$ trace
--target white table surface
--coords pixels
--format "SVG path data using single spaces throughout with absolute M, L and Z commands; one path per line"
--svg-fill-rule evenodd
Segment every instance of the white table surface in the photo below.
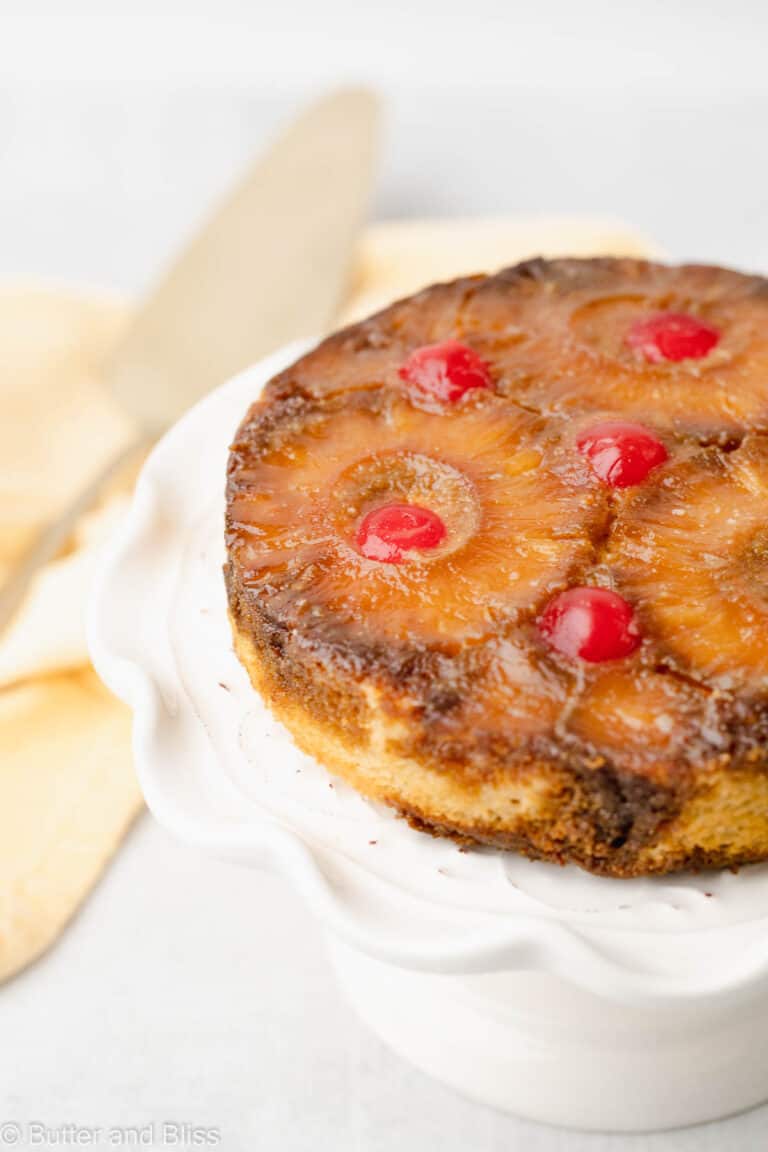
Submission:
M 107 876 L 55 951 L 5 988 L 0 996 L 0 1080 L 5 1120 L 89 1126 L 154 1126 L 158 1136 L 166 1120 L 220 1128 L 222 1148 L 239 1152 L 417 1152 L 438 1147 L 442 1152 L 549 1152 L 762 1152 L 766 1145 L 768 1108 L 729 1121 L 676 1133 L 630 1137 L 574 1134 L 520 1121 L 469 1103 L 402 1063 L 360 1026 L 335 986 L 318 929 L 283 881 L 209 860 L 173 842 L 147 815 L 135 829 Z
M 339 0 L 324 6 L 322 26 L 311 3 L 274 6 L 268 33 L 296 28 L 296 50 L 271 51 L 256 11 L 244 2 L 105 5 L 86 0 L 60 4 L 29 2 L 16 8 L 0 44 L 0 279 L 40 278 L 138 293 L 209 202 L 308 89 L 342 76 L 376 78 L 389 96 L 383 169 L 374 208 L 378 216 L 527 211 L 605 211 L 622 216 L 661 241 L 672 254 L 768 270 L 766 161 L 765 5 L 745 0 L 724 6 L 647 3 L 632 17 L 628 6 L 560 1 L 516 6 L 496 0 L 476 4 L 488 34 L 482 48 L 465 49 L 463 24 L 435 24 L 447 6 L 394 3 L 382 25 Z M 208 860 L 172 842 L 149 818 L 141 820 L 107 875 L 54 952 L 0 991 L 0 1149 L 5 1121 L 108 1127 L 153 1124 L 155 1146 L 162 1147 L 162 1122 L 184 1122 L 219 1129 L 222 1147 L 238 1152 L 331 1149 L 335 1152 L 411 1152 L 437 1146 L 444 1152 L 628 1152 L 632 1150 L 756 1152 L 768 1146 L 768 1107 L 720 1124 L 673 1134 L 616 1138 L 559 1132 L 486 1111 L 453 1095 L 402 1064 L 359 1026 L 335 986 L 317 927 L 282 881 Z

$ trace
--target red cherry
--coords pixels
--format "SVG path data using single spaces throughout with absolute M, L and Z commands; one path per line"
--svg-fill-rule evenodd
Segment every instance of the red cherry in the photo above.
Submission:
M 399 370 L 400 377 L 425 397 L 442 402 L 455 403 L 470 389 L 492 387 L 492 382 L 488 364 L 471 348 L 455 340 L 449 340 L 444 342 L 421 347 L 413 351 Z
M 640 645 L 641 639 L 635 623 L 633 609 L 620 595 L 608 589 L 587 586 L 571 588 L 553 598 L 547 606 L 539 622 L 540 631 L 552 647 L 563 655 L 572 659 L 578 658 L 591 663 L 620 659 L 629 655 Z
M 626 335 L 626 343 L 648 361 L 654 363 L 704 358 L 720 341 L 720 331 L 691 315 L 682 313 L 662 312 L 635 323 Z
M 577 449 L 588 459 L 595 474 L 601 481 L 613 488 L 624 488 L 642 483 L 653 469 L 664 463 L 668 458 L 668 452 L 664 444 L 642 425 L 628 422 L 610 421 L 593 425 L 582 433 L 577 440 Z
M 403 562 L 403 553 L 412 549 L 427 550 L 437 547 L 446 536 L 446 528 L 440 517 L 428 509 L 414 505 L 393 503 L 371 511 L 362 520 L 357 531 L 356 542 L 363 555 L 372 560 L 397 564 Z

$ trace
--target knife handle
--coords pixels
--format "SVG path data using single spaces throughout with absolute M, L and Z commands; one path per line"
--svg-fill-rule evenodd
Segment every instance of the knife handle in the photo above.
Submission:
M 39 570 L 57 556 L 71 535 L 78 521 L 94 504 L 104 489 L 134 457 L 147 451 L 151 443 L 144 433 L 138 435 L 110 459 L 97 475 L 77 494 L 61 514 L 43 528 L 0 591 L 0 635 L 5 630 L 21 605 L 32 581 Z

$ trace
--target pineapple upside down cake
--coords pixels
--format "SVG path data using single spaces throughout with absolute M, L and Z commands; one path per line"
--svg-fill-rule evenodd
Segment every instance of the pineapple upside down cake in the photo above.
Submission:
M 435 286 L 329 338 L 270 382 L 237 431 L 228 467 L 226 580 L 236 648 L 255 685 L 301 747 L 366 794 L 391 805 L 421 829 L 623 877 L 768 859 L 768 280 L 712 267 L 674 267 L 628 259 L 531 261 L 498 273 Z

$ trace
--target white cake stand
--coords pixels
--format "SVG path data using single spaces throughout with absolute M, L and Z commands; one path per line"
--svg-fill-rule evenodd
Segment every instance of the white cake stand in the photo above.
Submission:
M 249 865 L 268 866 L 291 878 L 328 930 L 333 960 L 346 995 L 375 1032 L 402 1056 L 468 1096 L 518 1114 L 561 1125 L 608 1130 L 658 1129 L 714 1119 L 768 1099 L 768 868 L 650 880 L 611 880 L 490 850 L 461 852 L 452 843 L 427 837 L 357 794 L 295 748 L 255 695 L 231 647 L 222 577 L 223 483 L 229 439 L 264 382 L 303 351 L 295 346 L 263 362 L 205 399 L 164 438 L 142 472 L 130 515 L 110 548 L 92 605 L 90 632 L 93 661 L 106 684 L 133 709 L 136 767 L 148 803 L 157 818 L 182 840 Z

